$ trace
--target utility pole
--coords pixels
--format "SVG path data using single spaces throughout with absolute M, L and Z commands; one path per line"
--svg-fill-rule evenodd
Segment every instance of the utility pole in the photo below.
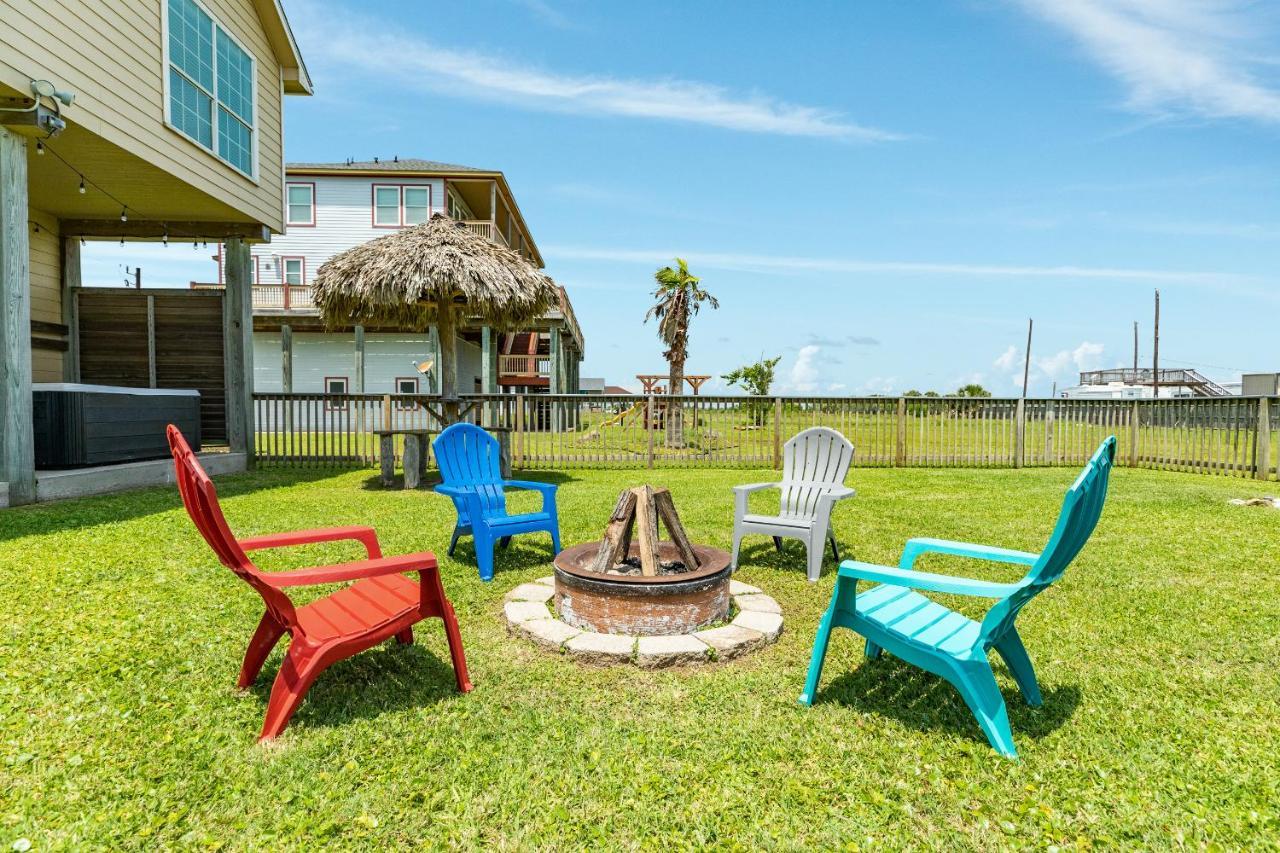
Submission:
M 1134 320 L 1133 329 L 1133 368 L 1135 375 L 1135 379 L 1139 366 L 1139 329 L 1138 322 Z
M 1033 319 L 1029 318 L 1028 323 L 1028 328 L 1026 350 L 1024 362 L 1024 373 L 1022 387 L 1022 398 L 1025 399 L 1027 395 L 1029 372 L 1029 365 L 1031 353 Z
M 1153 399 L 1158 399 L 1160 382 L 1159 377 L 1159 331 L 1160 309 L 1160 293 L 1157 288 L 1155 292 L 1154 315 L 1153 352 Z

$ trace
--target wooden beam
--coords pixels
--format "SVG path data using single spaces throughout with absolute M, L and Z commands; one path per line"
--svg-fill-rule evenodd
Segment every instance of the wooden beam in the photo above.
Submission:
M 118 218 L 106 219 L 65 219 L 60 221 L 60 233 L 66 238 L 160 240 L 167 234 L 170 241 L 223 241 L 235 239 L 250 243 L 270 243 L 271 233 L 267 226 L 255 223 L 137 220 L 122 221 Z
M 154 295 L 149 293 L 146 296 L 146 330 L 148 361 L 148 375 L 149 387 L 156 388 L 157 384 L 156 343 L 156 329 Z
M 658 514 L 667 530 L 669 537 L 675 545 L 687 570 L 692 571 L 699 567 L 699 560 L 680 520 L 670 493 L 667 488 L 660 488 L 654 491 L 655 506 Z
M 633 490 L 637 499 L 635 518 L 638 531 L 639 552 L 641 563 L 641 576 L 654 577 L 658 575 L 660 565 L 658 553 L 658 520 L 655 504 L 654 491 L 651 486 L 646 485 Z
M 590 570 L 594 572 L 605 573 L 626 558 L 636 517 L 637 493 L 631 489 L 624 489 L 620 494 L 605 530 L 605 534 Z
M 63 361 L 63 379 L 69 382 L 78 382 L 80 378 L 79 361 L 79 335 L 78 292 L 82 284 L 81 244 L 78 239 L 63 236 L 61 240 L 61 313 L 67 336 L 68 349 Z
M 26 140 L 0 126 L 0 481 L 8 484 L 8 502 L 13 505 L 35 501 L 34 437 L 32 417 L 30 311 L 31 300 L 27 154 Z
M 252 310 L 251 304 L 252 260 L 248 244 L 237 238 L 226 240 L 224 257 L 226 286 L 224 294 L 224 346 L 227 436 L 232 452 L 246 452 L 247 466 L 254 467 L 254 422 L 252 392 L 253 373 Z
M 66 340 L 32 337 L 31 342 L 32 349 L 36 349 L 50 351 L 56 351 L 66 353 L 69 349 L 69 345 Z

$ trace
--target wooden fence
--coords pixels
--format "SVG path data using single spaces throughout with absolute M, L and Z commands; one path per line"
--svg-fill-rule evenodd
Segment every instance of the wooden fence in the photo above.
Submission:
M 1092 400 L 979 398 L 791 397 L 497 394 L 463 396 L 464 417 L 489 429 L 506 432 L 514 467 L 527 469 L 583 467 L 778 467 L 785 439 L 812 425 L 839 429 L 854 443 L 856 466 L 1013 468 L 1082 465 L 1107 435 L 1118 436 L 1118 463 L 1128 466 L 1271 479 L 1280 453 L 1280 398 L 1195 398 L 1160 400 Z M 438 398 L 425 395 L 256 394 L 257 460 L 263 464 L 327 465 L 340 464 L 374 465 L 379 461 L 376 430 L 438 429 Z

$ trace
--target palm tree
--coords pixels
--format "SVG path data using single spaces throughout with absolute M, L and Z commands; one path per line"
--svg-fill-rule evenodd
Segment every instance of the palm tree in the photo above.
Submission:
M 657 319 L 659 336 L 667 348 L 663 355 L 670 365 L 668 393 L 673 395 L 667 408 L 667 424 L 668 446 L 683 447 L 682 414 L 677 396 L 683 393 L 685 363 L 688 355 L 688 342 L 690 319 L 699 312 L 702 302 L 709 303 L 712 308 L 718 308 L 718 300 L 700 286 L 700 279 L 690 273 L 685 259 L 676 258 L 677 268 L 665 266 L 654 273 L 656 287 L 653 294 L 655 301 L 646 314 L 645 323 L 651 318 Z

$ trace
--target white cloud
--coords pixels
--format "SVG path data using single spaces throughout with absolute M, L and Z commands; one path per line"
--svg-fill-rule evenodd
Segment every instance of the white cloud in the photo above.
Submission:
M 532 66 L 505 57 L 449 48 L 367 19 L 341 15 L 310 1 L 296 4 L 302 8 L 293 18 L 308 59 L 317 69 L 331 65 L 334 79 L 354 71 L 375 77 L 385 89 L 387 81 L 442 95 L 496 101 L 525 109 L 678 121 L 755 133 L 877 142 L 902 139 L 900 134 L 851 122 L 830 109 L 794 104 L 761 93 L 741 94 L 712 83 L 671 78 L 647 79 L 561 73 Z
M 1224 272 L 1190 271 L 1063 265 L 1017 265 L 891 261 L 696 251 L 687 249 L 637 250 L 620 248 L 550 245 L 542 247 L 544 256 L 560 260 L 594 260 L 648 265 L 668 262 L 671 257 L 678 255 L 697 265 L 718 269 L 761 273 L 792 272 L 862 273 L 980 277 L 1068 279 L 1099 279 L 1119 281 L 1176 282 L 1220 285 L 1250 277 Z
M 1031 383 L 1042 381 L 1056 381 L 1073 378 L 1073 374 L 1099 368 L 1105 348 L 1103 344 L 1089 341 L 1083 341 L 1072 349 L 1063 349 L 1046 356 L 1032 356 L 1029 377 Z M 1011 345 L 992 363 L 1016 387 L 1021 387 L 1024 362 L 1023 351 Z
M 1155 115 L 1182 114 L 1211 118 L 1242 118 L 1272 123 L 1280 122 L 1280 92 L 1274 80 L 1275 69 L 1256 57 L 1266 52 L 1264 4 L 1249 4 L 1235 0 L 1017 0 L 1023 7 L 1070 34 L 1104 68 L 1126 86 L 1130 108 Z
M 801 394 L 814 394 L 819 387 L 819 376 L 820 372 L 816 361 L 821 351 L 821 346 L 810 344 L 801 347 L 794 362 L 789 371 L 786 386 L 789 391 Z
M 869 378 L 860 388 L 861 395 L 887 395 L 894 391 L 897 381 L 896 377 L 881 377 L 878 376 Z
M 995 367 L 1003 372 L 1008 372 L 1014 369 L 1018 361 L 1018 349 L 1011 344 L 993 363 Z

